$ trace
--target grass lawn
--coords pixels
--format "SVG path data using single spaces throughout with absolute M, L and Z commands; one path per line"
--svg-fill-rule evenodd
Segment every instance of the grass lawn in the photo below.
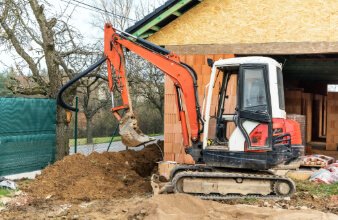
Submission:
M 10 194 L 14 191 L 12 190 L 6 189 L 4 188 L 0 188 L 0 197 L 5 196 L 11 195 Z
M 93 139 L 93 143 L 96 144 L 105 143 L 109 143 L 111 139 L 111 137 L 94 137 Z M 87 144 L 87 142 L 86 138 L 78 138 L 77 142 L 78 144 L 78 146 Z M 113 142 L 122 140 L 120 136 L 115 136 L 113 140 Z M 70 139 L 69 141 L 69 145 L 70 147 L 74 146 L 74 139 Z M 156 136 L 162 135 L 164 134 L 150 134 L 151 137 Z
M 338 195 L 338 183 L 332 184 L 320 184 L 307 181 L 296 181 L 297 192 L 298 191 L 300 191 L 309 192 L 310 194 L 318 196 L 323 197 L 334 195 Z

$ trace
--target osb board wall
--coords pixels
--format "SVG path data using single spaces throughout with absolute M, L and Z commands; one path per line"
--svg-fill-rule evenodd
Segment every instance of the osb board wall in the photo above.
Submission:
M 178 109 L 176 103 L 176 98 L 174 86 L 173 82 L 167 77 L 165 79 L 165 97 L 164 120 L 164 161 L 175 161 L 179 163 L 184 163 L 189 164 L 193 163 L 191 156 L 185 153 L 182 141 L 181 126 L 178 115 Z M 233 57 L 233 55 L 227 55 L 223 54 L 217 55 L 210 54 L 208 55 L 184 55 L 180 56 L 181 61 L 191 66 L 195 70 L 198 77 L 198 87 L 199 101 L 201 106 L 203 103 L 203 97 L 206 83 L 207 85 L 210 79 L 211 69 L 207 64 L 207 58 L 211 58 L 216 60 Z M 226 103 L 227 108 L 225 110 L 226 113 L 233 113 L 231 109 L 235 109 L 236 102 L 234 101 L 236 98 L 236 86 L 237 80 L 233 76 L 229 82 L 228 96 L 229 95 L 228 103 Z M 217 99 L 213 99 L 212 106 L 214 110 L 217 105 Z M 228 128 L 229 130 L 233 129 L 234 125 L 229 125 Z M 219 88 L 219 83 L 216 83 L 215 89 Z
M 328 93 L 327 98 L 327 117 L 326 144 L 326 150 L 335 150 L 336 152 L 338 145 L 338 93 Z
M 149 40 L 160 45 L 177 45 L 200 44 L 225 44 L 248 43 L 291 42 L 338 42 L 338 30 L 335 25 L 338 24 L 338 0 L 240 0 L 205 0 L 172 22 L 150 37 Z

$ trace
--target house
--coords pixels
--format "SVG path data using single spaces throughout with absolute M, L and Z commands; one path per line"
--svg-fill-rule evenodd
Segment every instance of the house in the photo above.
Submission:
M 326 150 L 326 154 L 338 155 L 338 94 L 334 88 L 338 83 L 338 1 L 332 0 L 296 0 L 268 0 L 170 0 L 128 29 L 128 32 L 162 46 L 174 52 L 180 56 L 181 60 L 194 68 L 198 75 L 200 103 L 203 96 L 204 88 L 210 77 L 210 69 L 206 62 L 207 57 L 216 60 L 231 57 L 258 55 L 271 57 L 283 64 L 284 82 L 286 101 L 286 110 L 288 114 L 298 114 L 305 115 L 304 121 L 305 131 L 304 137 L 307 146 L 312 147 L 312 151 L 318 150 Z M 178 162 L 191 162 L 191 158 L 185 154 L 182 145 L 182 139 L 176 109 L 172 107 L 175 100 L 172 82 L 166 77 L 165 82 L 165 118 L 164 122 L 165 150 L 165 160 L 174 160 Z M 231 101 L 231 96 L 235 96 L 235 82 L 230 92 L 229 105 L 232 109 L 228 109 L 229 112 L 234 111 L 235 101 Z

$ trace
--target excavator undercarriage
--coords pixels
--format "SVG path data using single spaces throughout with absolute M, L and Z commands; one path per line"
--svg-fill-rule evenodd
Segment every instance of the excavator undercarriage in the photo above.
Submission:
M 211 167 L 196 165 L 186 166 L 188 165 L 180 165 L 173 169 L 170 176 L 171 181 L 161 184 L 158 176 L 153 176 L 152 181 L 152 185 L 155 193 L 169 193 L 173 192 L 178 193 L 184 193 L 196 196 L 203 199 L 218 200 L 246 198 L 283 199 L 292 195 L 296 189 L 294 182 L 290 179 L 282 175 L 276 175 L 273 170 L 263 171 L 256 171 L 232 169 L 216 169 Z

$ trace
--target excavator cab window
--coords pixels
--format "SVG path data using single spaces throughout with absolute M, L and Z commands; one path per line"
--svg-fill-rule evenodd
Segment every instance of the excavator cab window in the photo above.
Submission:
M 255 69 L 244 69 L 243 72 L 243 78 L 244 76 L 243 83 L 243 91 L 242 108 L 245 109 L 251 109 L 256 110 L 267 111 L 267 106 L 266 91 L 264 83 L 264 79 L 263 70 L 262 68 L 259 68 Z

